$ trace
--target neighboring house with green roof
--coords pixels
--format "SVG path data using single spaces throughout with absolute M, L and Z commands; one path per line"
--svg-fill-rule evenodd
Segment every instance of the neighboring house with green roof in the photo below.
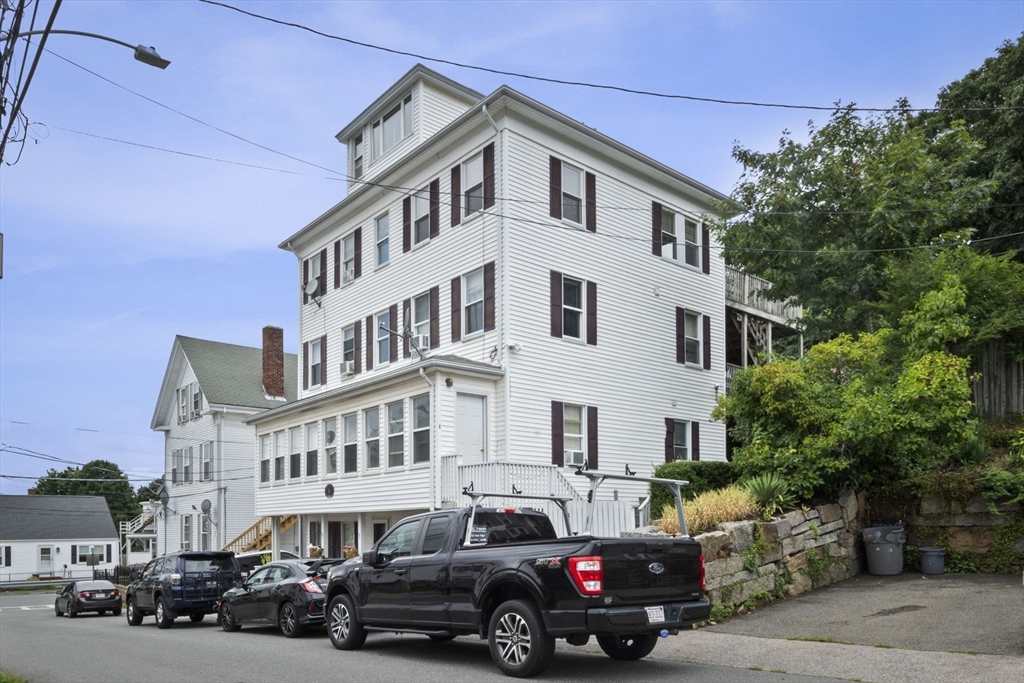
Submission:
M 0 582 L 28 580 L 33 577 L 92 578 L 92 569 L 111 569 L 117 564 L 117 534 L 106 500 L 101 496 L 33 495 L 0 495 Z
M 256 466 L 255 429 L 242 420 L 265 410 L 297 400 L 297 355 L 284 353 L 282 328 L 264 327 L 262 349 L 176 335 L 150 427 L 165 434 L 165 465 L 166 505 L 160 506 L 156 514 L 154 555 L 182 549 L 211 550 L 223 548 L 256 524 L 254 474 Z M 289 543 L 288 534 L 281 541 Z

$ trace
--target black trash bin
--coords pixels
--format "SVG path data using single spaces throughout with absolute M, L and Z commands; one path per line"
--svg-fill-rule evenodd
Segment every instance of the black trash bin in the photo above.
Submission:
M 870 575 L 897 575 L 902 572 L 904 561 L 904 546 L 906 542 L 906 534 L 905 527 L 901 525 L 895 526 L 881 526 L 871 527 L 863 530 L 862 534 L 865 545 L 868 569 Z

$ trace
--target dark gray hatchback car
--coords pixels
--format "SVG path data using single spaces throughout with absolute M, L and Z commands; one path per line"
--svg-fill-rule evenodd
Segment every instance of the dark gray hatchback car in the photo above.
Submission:
M 127 589 L 126 600 L 127 622 L 134 626 L 141 624 L 145 615 L 155 614 L 157 626 L 162 629 L 170 628 L 177 617 L 186 615 L 194 622 L 201 621 L 206 614 L 216 613 L 219 597 L 241 579 L 241 571 L 232 551 L 180 551 L 158 557 L 148 563 L 142 573 Z

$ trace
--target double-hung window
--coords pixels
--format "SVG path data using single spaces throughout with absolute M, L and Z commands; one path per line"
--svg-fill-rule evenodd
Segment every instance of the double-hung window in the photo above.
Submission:
M 389 215 L 386 213 L 376 218 L 375 222 L 376 256 L 376 265 L 381 266 L 389 262 Z
M 418 348 L 422 351 L 427 350 L 430 346 L 430 295 L 429 292 L 414 298 L 412 306 L 412 319 L 411 323 L 413 338 Z
M 343 239 L 342 246 L 343 257 L 342 270 L 342 278 L 344 284 L 353 281 L 355 277 L 355 248 L 356 238 L 354 233 Z
M 424 190 L 412 197 L 413 245 L 417 245 L 429 240 L 430 236 L 430 201 L 429 190 Z
M 306 476 L 315 476 L 318 474 L 319 452 L 319 444 L 318 423 L 306 424 Z
M 382 118 L 374 123 L 372 127 L 373 137 L 373 156 L 375 160 L 388 151 L 403 139 L 412 133 L 412 95 L 407 95 L 404 99 L 387 112 Z
M 702 357 L 701 350 L 700 318 L 700 314 L 688 311 L 685 314 L 684 332 L 685 334 L 685 362 L 689 364 L 700 365 Z
M 343 341 L 343 360 L 346 364 L 354 362 L 355 358 L 355 328 L 353 324 L 344 328 L 342 333 Z
M 260 483 L 268 483 L 270 479 L 271 447 L 271 435 L 262 435 L 260 438 Z
M 201 461 L 200 481 L 208 481 L 212 480 L 213 458 L 213 442 L 207 442 L 200 445 Z
M 377 361 L 378 365 L 383 365 L 391 361 L 390 354 L 390 330 L 391 326 L 390 311 L 384 311 L 376 316 Z
M 181 549 L 185 551 L 190 551 L 192 543 L 192 515 L 182 515 L 182 520 L 181 535 L 182 533 Z
M 698 225 L 695 221 L 688 219 L 684 219 L 684 259 L 687 264 L 696 268 L 701 268 L 700 258 L 701 249 Z
M 686 264 L 695 268 L 701 268 L 701 230 L 697 221 L 663 208 L 661 216 L 662 244 L 662 255 L 672 260 Z
M 179 405 L 178 416 L 178 420 L 179 424 L 189 421 L 189 415 L 190 385 L 186 385 L 178 390 Z
M 200 551 L 210 551 L 210 519 L 208 515 L 204 514 L 199 517 L 200 521 Z
M 565 466 L 580 466 L 585 463 L 584 432 L 584 407 L 580 405 L 565 404 L 563 408 L 564 462 Z
M 289 431 L 289 447 L 290 451 L 289 460 L 289 477 L 294 479 L 302 476 L 301 427 L 292 427 Z
M 676 460 L 690 460 L 688 437 L 690 430 L 690 423 L 685 421 L 675 421 L 673 432 L 673 458 Z
M 322 296 L 326 290 L 322 275 L 321 275 L 323 266 L 322 261 L 322 253 L 318 251 L 309 260 L 310 264 L 309 268 L 312 275 L 311 279 L 317 283 L 317 285 L 314 296 Z
M 483 269 L 478 269 L 464 276 L 465 303 L 464 310 L 464 335 L 467 336 L 482 330 L 484 325 L 484 284 Z
M 379 437 L 380 417 L 380 411 L 378 407 L 373 407 L 364 411 L 364 433 L 366 465 L 366 469 L 376 469 L 380 467 L 380 441 Z
M 319 386 L 323 383 L 322 350 L 321 343 L 321 339 L 319 338 L 309 342 L 309 360 L 310 382 L 310 386 Z
M 344 417 L 344 460 L 343 465 L 345 473 L 353 473 L 357 471 L 358 455 L 358 438 L 357 415 L 353 414 Z
M 198 383 L 192 383 L 192 406 L 191 419 L 197 419 L 200 417 L 202 408 L 202 392 Z
M 573 223 L 583 225 L 583 171 L 563 162 L 561 171 L 562 177 L 561 189 L 562 197 L 562 218 Z
M 388 460 L 388 468 L 395 468 L 404 466 L 404 407 L 403 402 L 398 402 L 387 405 Z
M 193 447 L 182 448 L 183 463 L 182 468 L 182 483 L 192 483 Z
M 484 185 L 483 158 L 482 154 L 478 154 L 464 163 L 463 168 L 464 197 L 465 215 L 467 217 L 483 209 L 484 201 Z
M 323 421 L 323 429 L 325 449 L 324 458 L 324 468 L 325 474 L 331 475 L 336 474 L 338 470 L 337 449 L 337 418 L 330 418 Z
M 354 179 L 360 179 L 363 174 L 363 165 L 364 147 L 362 133 L 353 138 L 353 175 Z
M 171 480 L 172 484 L 180 483 L 181 461 L 181 449 L 177 449 L 171 452 Z
M 583 329 L 584 303 L 583 293 L 585 284 L 580 280 L 563 277 L 563 308 L 562 312 L 563 322 L 563 337 L 569 337 L 582 340 Z
M 413 416 L 413 463 L 429 462 L 430 458 L 430 394 L 414 397 L 412 402 Z
M 286 478 L 285 459 L 286 450 L 285 449 L 285 433 L 283 430 L 275 433 L 274 438 L 275 457 L 274 459 L 275 481 L 281 481 Z

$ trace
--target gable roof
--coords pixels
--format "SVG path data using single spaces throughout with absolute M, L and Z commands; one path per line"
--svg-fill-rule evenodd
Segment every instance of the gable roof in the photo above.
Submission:
M 98 496 L 21 495 L 0 495 L 0 540 L 5 542 L 24 540 L 97 540 L 116 539 L 118 535 L 105 498 Z

